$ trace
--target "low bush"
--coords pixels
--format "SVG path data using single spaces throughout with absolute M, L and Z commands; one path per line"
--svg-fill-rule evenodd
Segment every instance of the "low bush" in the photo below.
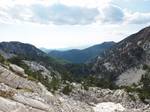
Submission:
M 3 56 L 0 55 L 0 62 L 3 63 L 5 62 L 5 58 L 4 60 Z
M 65 95 L 69 95 L 72 91 L 73 87 L 71 84 L 67 84 L 62 90 L 62 91 Z

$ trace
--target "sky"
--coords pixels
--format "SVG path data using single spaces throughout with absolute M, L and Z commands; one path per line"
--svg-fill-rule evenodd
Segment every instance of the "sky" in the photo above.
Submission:
M 0 41 L 18 41 L 32 44 L 39 48 L 42 47 L 50 49 L 78 48 L 82 48 L 107 41 L 113 41 L 117 42 L 134 33 L 145 27 L 150 25 L 150 0 L 0 0 Z

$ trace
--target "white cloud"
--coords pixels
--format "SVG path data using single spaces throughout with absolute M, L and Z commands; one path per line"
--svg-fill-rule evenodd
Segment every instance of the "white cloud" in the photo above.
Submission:
M 84 6 L 88 7 L 103 6 L 109 3 L 110 3 L 111 0 L 0 0 L 0 6 L 5 6 L 20 5 L 25 5 L 27 6 L 35 4 L 42 4 L 46 6 L 49 5 L 47 6 L 59 3 L 62 4 L 69 6 L 77 6 L 86 7 Z
M 102 17 L 100 17 L 102 24 L 103 22 L 106 23 L 118 23 L 123 22 L 124 17 L 124 13 L 123 10 L 119 7 L 115 5 L 109 5 L 111 4 L 108 5 L 101 9 L 101 15 L 100 16 Z
M 123 17 L 123 13 L 119 7 L 113 5 L 109 5 L 111 1 L 112 0 L 84 0 L 86 1 L 80 0 L 1 0 L 0 3 L 0 11 L 4 13 L 6 14 L 4 14 L 0 13 L 0 21 L 3 22 L 7 23 L 11 21 L 15 22 L 18 21 L 22 22 L 26 21 L 30 22 L 39 23 L 49 24 L 51 23 L 59 25 L 61 24 L 76 25 L 80 25 L 91 24 L 99 21 L 101 22 L 112 23 L 116 22 L 116 23 L 121 21 Z
M 74 6 L 67 6 L 60 4 L 55 4 L 57 5 L 48 6 L 50 7 L 45 7 L 41 5 L 34 5 L 31 7 L 31 11 L 32 10 L 34 15 L 33 16 L 33 21 L 36 21 L 42 23 L 47 23 L 52 22 L 54 24 L 65 24 L 72 25 L 76 25 L 80 24 L 78 25 L 90 24 L 94 22 L 95 22 L 96 17 L 100 14 L 99 13 L 98 9 L 94 8 L 90 8 Z
M 46 6 L 42 4 L 34 4 L 29 6 L 27 5 L 22 5 L 17 2 L 19 4 L 10 7 L 4 7 L 0 9 L 0 18 L 1 22 L 2 20 L 7 22 L 7 21 L 11 22 L 10 21 L 16 22 L 17 21 L 25 21 L 39 23 L 43 24 L 48 24 L 52 23 L 58 25 L 62 24 L 75 25 L 85 25 L 94 23 L 98 21 L 107 22 L 114 22 L 121 21 L 123 15 L 121 11 L 118 7 L 111 5 L 105 5 L 108 7 L 103 8 L 103 10 L 96 8 L 92 8 L 77 6 L 76 5 L 72 6 L 65 5 L 60 3 L 47 6 Z M 101 10 L 101 14 L 100 12 L 99 10 Z M 99 15 L 99 19 L 98 17 Z
M 74 6 L 74 5 L 82 7 L 102 7 L 110 3 L 112 0 L 59 0 L 60 2 L 60 3 L 70 6 Z
M 148 24 L 149 23 L 150 25 L 150 13 L 144 13 L 136 12 L 134 13 L 126 12 L 126 21 L 125 22 L 129 24 Z
M 112 0 L 62 0 L 0 0 L 0 22 L 3 23 L 24 22 L 31 22 L 43 24 L 53 24 L 58 25 L 62 24 L 71 25 L 85 25 L 95 23 L 95 24 L 99 23 L 104 24 L 123 24 L 121 23 L 128 24 L 145 24 L 149 23 L 150 19 L 150 13 L 132 12 L 122 9 L 118 6 L 114 5 L 111 1 L 114 1 Z

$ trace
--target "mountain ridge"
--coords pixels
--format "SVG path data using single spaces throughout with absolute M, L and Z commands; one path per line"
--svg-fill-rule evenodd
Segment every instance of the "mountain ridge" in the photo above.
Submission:
M 0 43 L 0 111 L 6 111 L 7 108 L 10 112 L 15 110 L 21 111 L 25 110 L 27 112 L 50 112 L 48 111 L 56 112 L 61 111 L 70 112 L 70 110 L 77 112 L 94 112 L 106 110 L 111 111 L 109 107 L 116 107 L 112 112 L 118 110 L 120 107 L 122 112 L 148 112 L 150 109 L 150 65 L 150 27 L 147 27 L 119 42 L 114 45 L 110 48 L 106 50 L 88 63 L 82 64 L 74 64 L 70 63 L 64 64 L 58 62 L 43 52 L 32 45 L 19 42 L 4 42 Z M 2 57 L 6 55 L 6 59 Z M 116 106 L 120 106 L 117 109 Z M 74 77 L 77 79 L 79 80 L 75 80 Z
M 107 49 L 108 49 L 114 45 L 116 43 L 112 41 L 108 42 L 105 42 L 101 44 L 94 45 L 90 47 L 80 50 L 81 49 L 73 49 L 65 51 L 61 51 L 55 50 L 49 52 L 48 55 L 54 57 L 61 58 L 69 61 L 73 63 L 84 63 L 90 60 L 91 59 L 92 59 L 99 55 Z
M 113 77 L 113 80 L 119 77 L 122 73 L 126 72 L 131 69 L 139 67 L 141 69 L 144 64 L 149 64 L 150 60 L 149 54 L 150 48 L 150 27 L 146 27 L 138 32 L 129 36 L 123 40 L 119 42 L 112 48 L 111 49 L 104 53 L 104 57 L 102 58 L 97 58 L 93 63 L 92 72 L 94 72 L 94 74 L 111 74 L 111 77 Z M 134 77 L 131 79 L 121 79 L 124 80 L 129 80 L 127 81 L 134 79 Z M 142 75 L 141 73 L 140 78 Z M 125 85 L 127 84 L 126 82 Z M 137 83 L 136 81 L 135 83 Z M 136 78 L 136 75 L 135 76 Z

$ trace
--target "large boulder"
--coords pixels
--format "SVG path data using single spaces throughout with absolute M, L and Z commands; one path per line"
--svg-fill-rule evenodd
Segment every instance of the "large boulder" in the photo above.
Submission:
M 5 68 L 4 67 L 0 65 L 0 82 L 3 83 L 4 83 L 10 86 L 11 87 L 21 89 L 25 89 L 34 90 L 38 89 L 38 85 L 34 82 L 30 80 L 29 80 L 26 78 L 20 76 L 14 72 L 10 71 L 9 69 Z
M 14 64 L 10 64 L 10 69 L 17 74 L 21 76 L 26 77 L 29 75 L 25 74 L 24 69 Z
M 49 111 L 45 111 L 38 109 L 30 107 L 27 106 L 22 104 L 9 99 L 6 99 L 2 97 L 0 97 L 0 112 L 47 112 Z

